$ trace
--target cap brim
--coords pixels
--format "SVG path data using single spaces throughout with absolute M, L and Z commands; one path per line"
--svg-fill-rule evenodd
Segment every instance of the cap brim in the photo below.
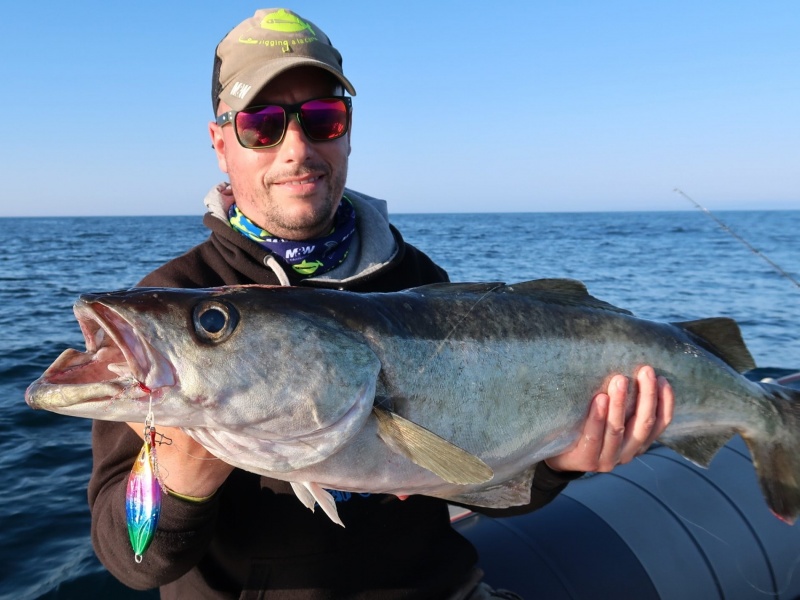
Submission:
M 285 58 L 280 61 L 280 66 L 268 63 L 254 70 L 239 74 L 231 84 L 221 90 L 218 98 L 234 110 L 242 110 L 252 105 L 259 92 L 271 81 L 281 74 L 289 70 L 300 67 L 309 66 L 322 69 L 334 76 L 344 87 L 350 95 L 355 96 L 356 92 L 352 84 L 343 74 L 326 63 L 312 58 L 304 57 Z M 236 82 L 245 82 L 250 86 L 242 97 L 230 93 L 232 89 L 237 89 Z

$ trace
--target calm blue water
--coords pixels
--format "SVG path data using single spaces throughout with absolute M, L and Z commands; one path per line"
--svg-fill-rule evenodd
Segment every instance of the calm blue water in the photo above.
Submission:
M 143 598 L 153 594 L 126 593 L 97 563 L 90 546 L 86 488 L 90 467 L 89 421 L 32 411 L 24 404 L 24 389 L 67 347 L 83 348 L 83 340 L 70 306 L 80 293 L 128 287 L 161 263 L 206 238 L 199 216 L 171 219 L 141 218 L 56 218 L 0 219 L 0 471 L 4 480 L 0 490 L 0 599 L 128 597 Z M 453 280 L 511 281 L 562 276 L 583 280 L 595 296 L 634 311 L 637 315 L 658 320 L 682 320 L 719 315 L 737 318 L 758 365 L 800 368 L 800 343 L 796 333 L 800 315 L 800 290 L 699 211 L 667 213 L 400 215 L 392 218 L 407 240 L 426 251 L 448 270 Z M 721 212 L 716 216 L 796 279 L 800 279 L 800 211 L 781 212 Z

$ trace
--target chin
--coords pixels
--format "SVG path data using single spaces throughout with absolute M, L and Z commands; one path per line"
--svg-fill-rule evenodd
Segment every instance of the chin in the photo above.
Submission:
M 297 232 L 292 237 L 297 240 L 306 239 L 310 237 L 318 237 L 327 233 L 326 230 L 330 225 L 335 213 L 335 207 L 325 206 L 307 206 L 303 207 L 298 207 L 294 210 L 285 211 L 283 221 L 284 228 L 288 231 Z

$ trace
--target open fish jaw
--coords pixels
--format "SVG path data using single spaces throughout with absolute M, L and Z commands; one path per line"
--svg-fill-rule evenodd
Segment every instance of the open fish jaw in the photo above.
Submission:
M 43 408 L 69 414 L 80 414 L 79 405 L 123 398 L 134 399 L 160 393 L 163 389 L 176 385 L 176 378 L 171 363 L 139 334 L 135 327 L 114 310 L 105 305 L 79 300 L 75 306 L 74 311 L 83 335 L 86 348 L 85 353 L 72 349 L 65 350 L 41 376 L 31 384 L 26 392 L 26 402 L 34 408 Z
M 114 309 L 99 302 L 80 301 L 76 304 L 75 313 L 87 343 L 87 352 L 94 353 L 94 359 L 104 365 L 108 371 L 115 373 L 121 380 L 130 380 L 151 390 L 175 385 L 176 379 L 171 363 L 138 332 L 136 327 Z

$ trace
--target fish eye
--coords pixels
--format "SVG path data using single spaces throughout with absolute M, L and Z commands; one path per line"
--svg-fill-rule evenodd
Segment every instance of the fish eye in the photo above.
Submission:
M 198 322 L 203 330 L 211 334 L 218 334 L 224 327 L 227 320 L 227 315 L 222 311 L 216 308 L 210 308 L 198 315 Z
M 237 327 L 239 319 L 239 314 L 236 308 L 227 302 L 215 300 L 206 300 L 197 304 L 193 311 L 193 323 L 196 334 L 200 340 L 212 344 L 217 344 L 227 339 Z

